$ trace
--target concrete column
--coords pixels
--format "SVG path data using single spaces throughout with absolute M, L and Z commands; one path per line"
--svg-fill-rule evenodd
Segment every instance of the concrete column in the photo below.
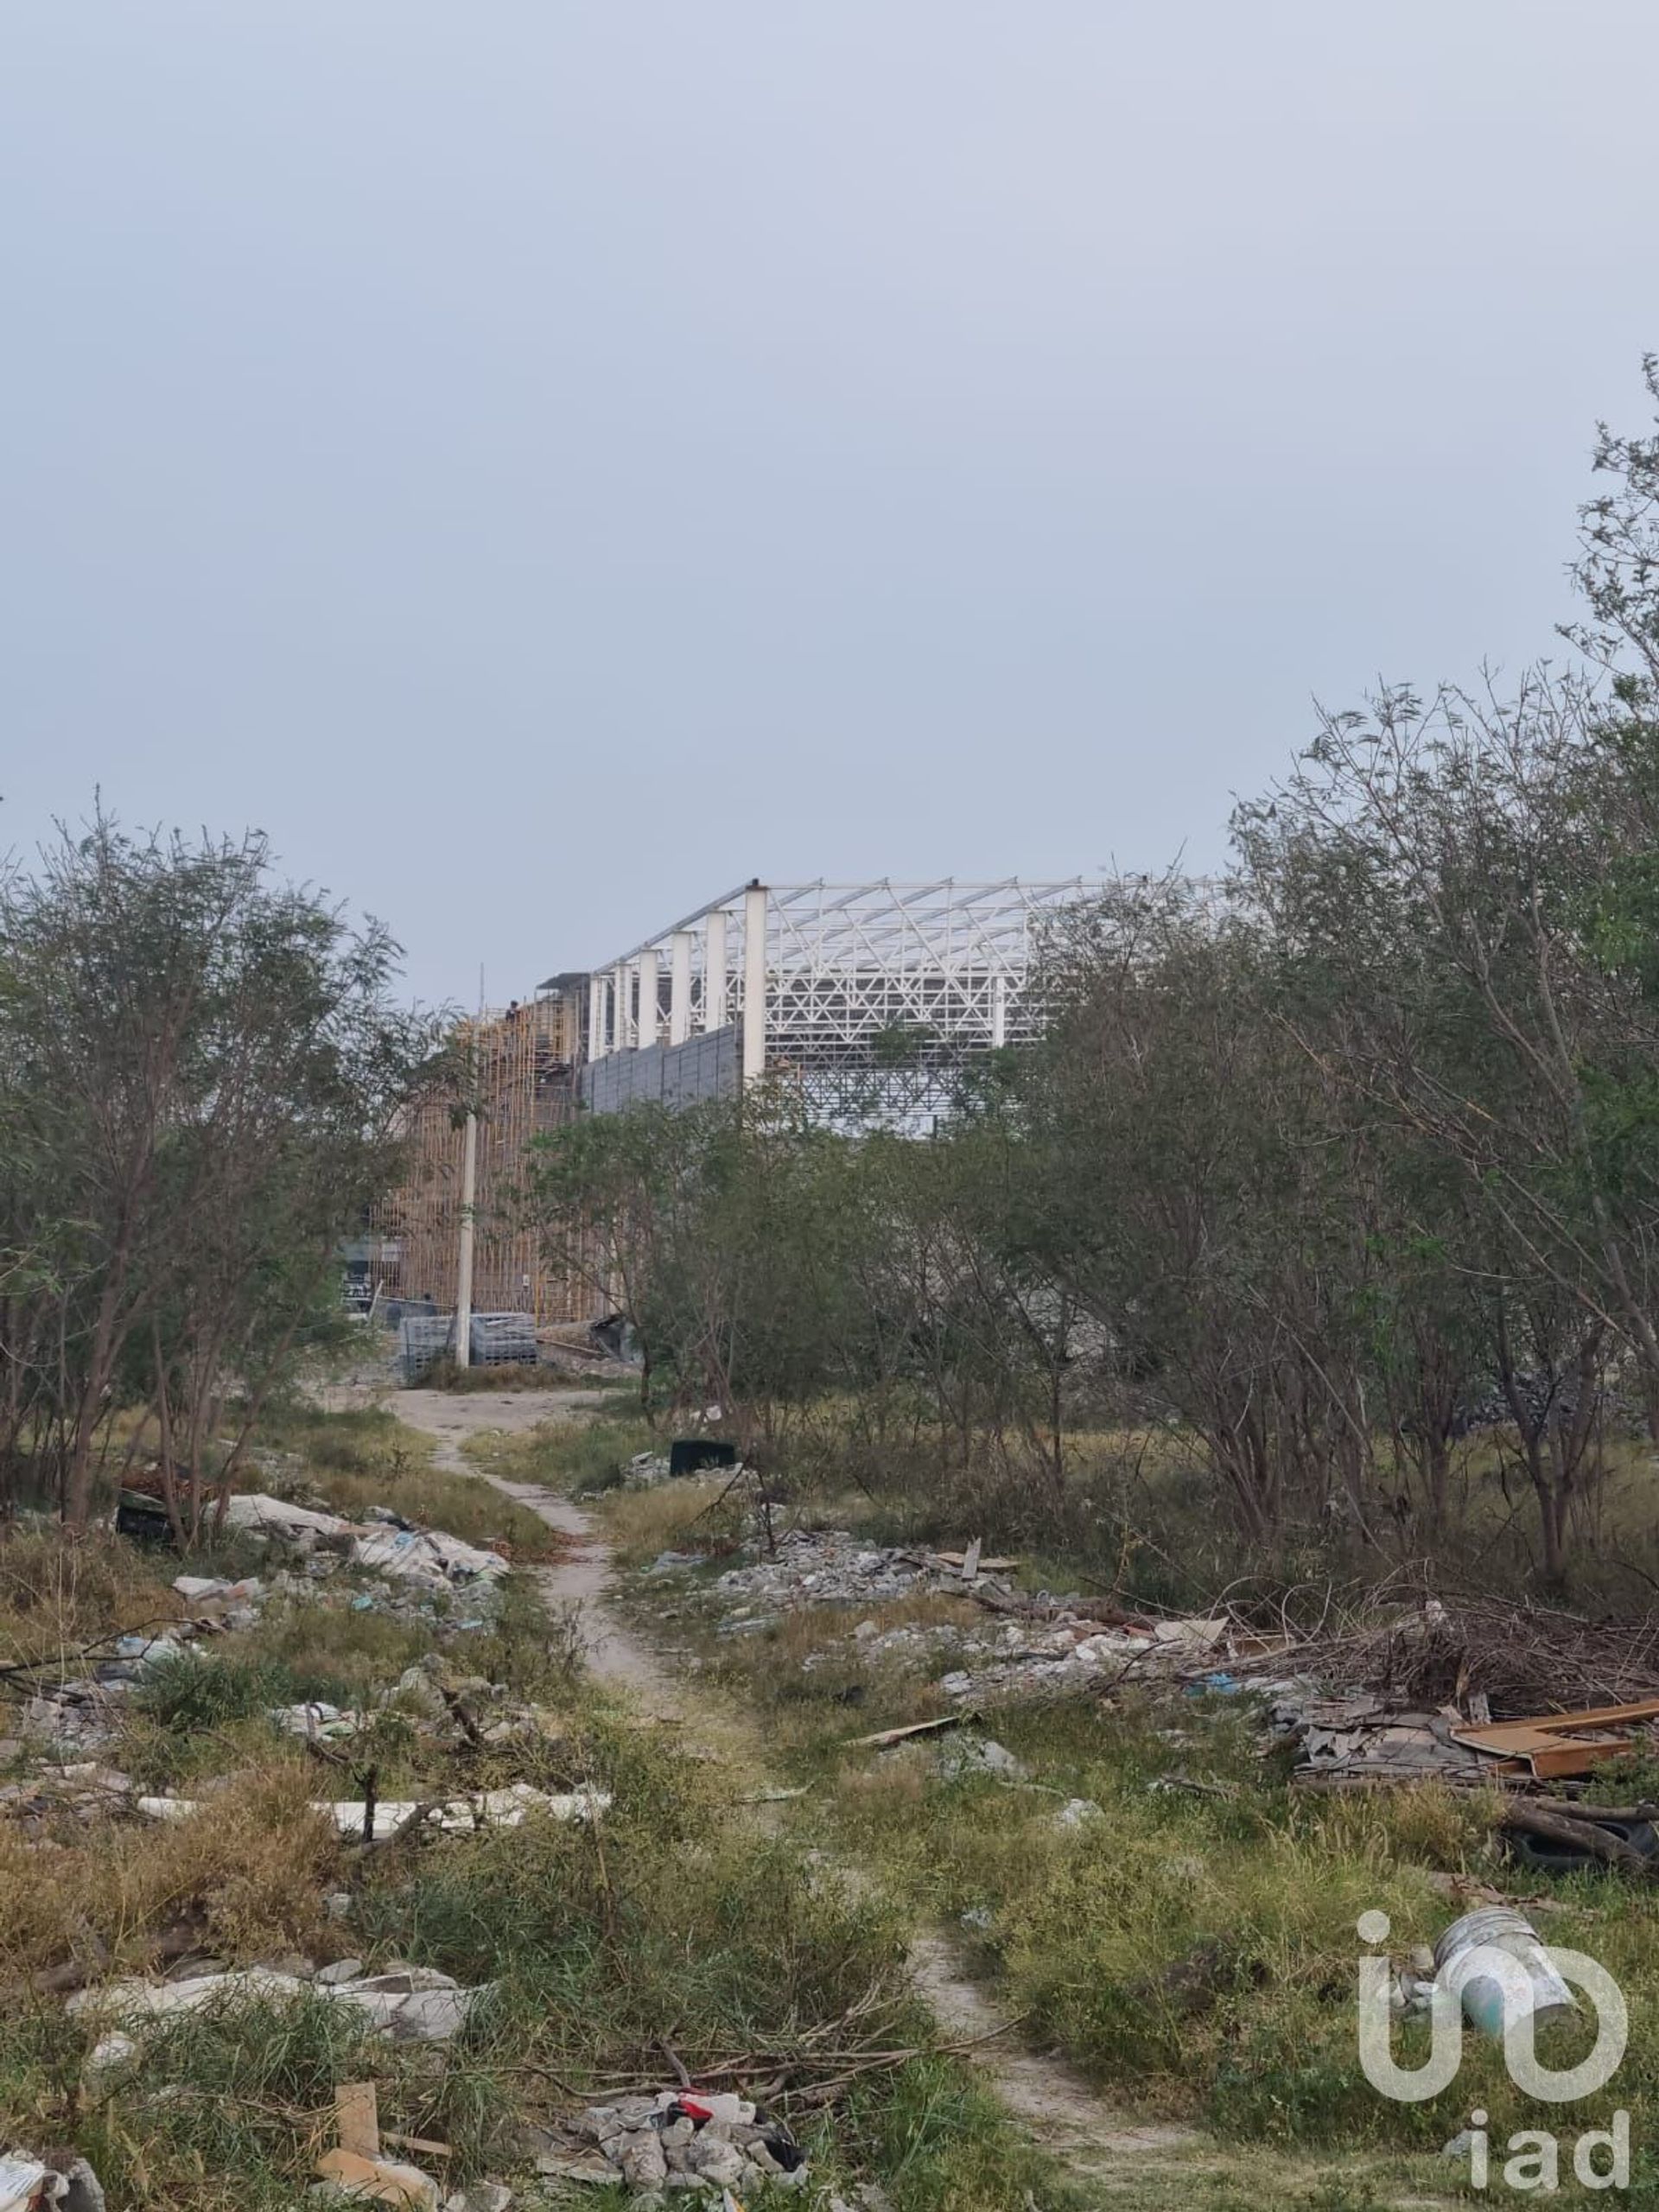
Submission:
M 639 980 L 638 1043 L 641 1049 L 655 1046 L 660 1039 L 659 957 L 656 948 L 648 948 L 639 955 L 637 963 Z
M 724 909 L 717 909 L 708 915 L 705 931 L 702 1028 L 707 1033 L 724 1027 L 728 1020 L 728 918 Z
M 587 1055 L 590 1063 L 604 1055 L 605 1049 L 605 984 L 601 976 L 594 973 L 588 978 L 588 1027 Z
M 1004 975 L 997 974 L 992 981 L 991 1020 L 991 1044 L 994 1048 L 1001 1048 L 1007 1042 L 1007 982 Z
M 746 1089 L 764 1074 L 766 1056 L 767 892 L 758 881 L 747 887 L 744 896 L 744 985 L 741 1047 L 742 1083 Z
M 613 1050 L 628 1049 L 633 1041 L 632 1025 L 629 1001 L 632 975 L 626 962 L 618 962 L 613 972 Z
M 692 934 L 688 929 L 675 931 L 671 941 L 671 986 L 669 1026 L 669 1044 L 675 1046 L 685 1043 L 690 1033 L 691 969 Z

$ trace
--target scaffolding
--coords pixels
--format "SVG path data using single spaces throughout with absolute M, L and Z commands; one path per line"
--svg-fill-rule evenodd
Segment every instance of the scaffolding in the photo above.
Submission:
M 531 1313 L 539 1325 L 588 1319 L 589 1300 L 579 1286 L 550 1274 L 543 1263 L 537 1235 L 518 1200 L 531 1140 L 570 1119 L 575 1109 L 576 1044 L 569 1007 L 549 996 L 461 1022 L 454 1040 L 456 1066 L 471 1071 L 467 1080 L 478 1116 L 474 1295 L 475 1311 Z M 405 1180 L 379 1208 L 370 1251 L 373 1278 L 383 1298 L 448 1313 L 455 1297 L 466 1101 L 460 1085 L 425 1096 L 411 1110 L 402 1131 L 407 1163 Z

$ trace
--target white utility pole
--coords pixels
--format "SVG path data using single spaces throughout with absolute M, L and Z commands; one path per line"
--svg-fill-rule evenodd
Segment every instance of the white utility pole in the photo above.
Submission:
M 458 1273 L 454 1321 L 454 1363 L 462 1370 L 470 1366 L 470 1332 L 473 1302 L 477 1137 L 476 1096 L 478 1076 L 478 1044 L 475 1032 L 469 1072 L 470 1090 L 464 1130 L 458 1247 Z

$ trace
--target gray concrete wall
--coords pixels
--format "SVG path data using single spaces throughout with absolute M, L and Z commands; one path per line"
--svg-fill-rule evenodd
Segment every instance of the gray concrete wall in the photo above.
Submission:
M 738 1025 L 731 1024 L 715 1032 L 694 1037 L 680 1046 L 652 1046 L 610 1053 L 583 1066 L 579 1073 L 582 1107 L 594 1112 L 614 1112 L 639 1103 L 660 1103 L 676 1110 L 716 1097 L 736 1096 L 741 1082 L 741 1047 Z

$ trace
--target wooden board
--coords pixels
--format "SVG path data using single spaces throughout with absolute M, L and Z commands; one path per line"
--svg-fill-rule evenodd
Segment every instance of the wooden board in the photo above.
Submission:
M 1498 1760 L 1523 1762 L 1535 1777 L 1545 1779 L 1582 1774 L 1632 1748 L 1634 1728 L 1642 1723 L 1659 1720 L 1659 1698 L 1632 1703 L 1455 1729 L 1452 1732 L 1455 1742 Z

